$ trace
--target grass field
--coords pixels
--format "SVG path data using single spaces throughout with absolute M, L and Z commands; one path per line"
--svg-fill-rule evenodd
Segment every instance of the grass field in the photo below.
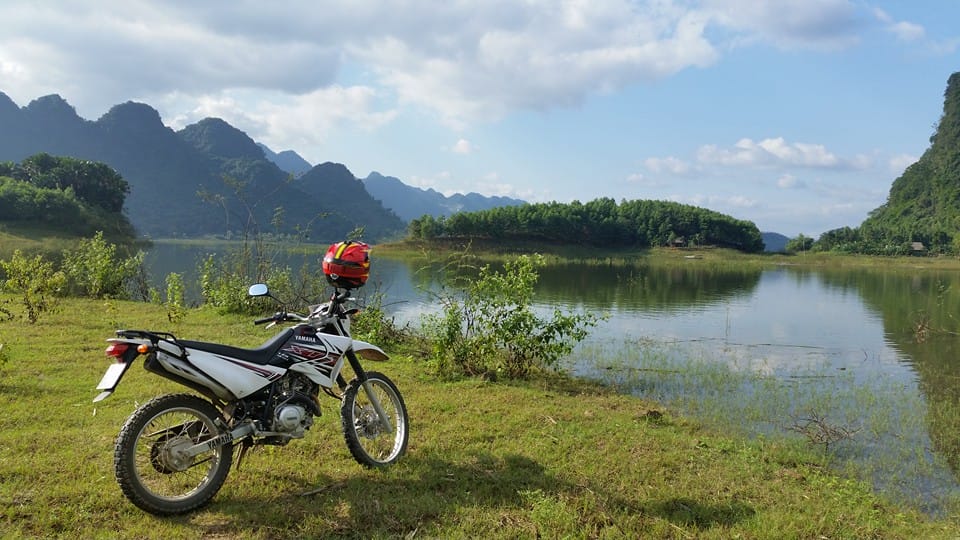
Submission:
M 270 335 L 245 317 L 221 316 L 210 310 L 191 310 L 181 323 L 169 324 L 163 307 L 141 303 L 68 299 L 33 326 L 20 319 L 0 321 L 0 510 L 0 537 L 9 538 L 521 538 L 956 538 L 960 533 L 957 515 L 937 520 L 888 504 L 864 485 L 829 473 L 807 448 L 789 443 L 741 440 L 702 427 L 654 403 L 624 396 L 602 387 L 551 375 L 525 382 L 437 381 L 429 376 L 421 362 L 398 353 L 392 362 L 369 366 L 394 378 L 407 402 L 411 421 L 408 454 L 396 466 L 384 471 L 366 471 L 352 460 L 339 433 L 338 402 L 323 399 L 324 413 L 305 438 L 282 448 L 266 447 L 249 456 L 208 507 L 183 517 L 159 518 L 143 513 L 123 498 L 113 476 L 113 441 L 124 419 L 151 396 L 182 390 L 134 366 L 112 397 L 94 406 L 95 385 L 109 363 L 103 354 L 106 339 L 118 327 L 143 327 L 174 332 L 182 337 L 248 346 L 258 345 Z M 0 295 L 8 310 L 18 313 L 15 296 Z

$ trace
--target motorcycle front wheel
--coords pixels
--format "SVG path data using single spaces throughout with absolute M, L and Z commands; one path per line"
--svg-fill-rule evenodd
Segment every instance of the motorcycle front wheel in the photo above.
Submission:
M 221 433 L 216 421 L 221 418 L 219 411 L 207 401 L 191 394 L 176 394 L 158 397 L 141 406 L 126 421 L 116 441 L 114 457 L 115 476 L 124 494 L 133 504 L 146 511 L 158 515 L 170 515 L 188 512 L 206 505 L 220 489 L 230 469 L 232 456 L 232 444 L 226 444 L 192 458 L 185 457 L 181 453 L 184 449 L 217 436 Z
M 367 372 L 367 386 L 376 398 L 386 415 L 385 420 L 379 416 L 369 396 L 357 378 L 350 382 L 344 393 L 341 406 L 341 421 L 346 444 L 352 455 L 357 462 L 369 468 L 383 467 L 396 462 L 405 452 L 408 439 L 408 419 L 406 407 L 398 389 L 389 378 L 379 372 Z

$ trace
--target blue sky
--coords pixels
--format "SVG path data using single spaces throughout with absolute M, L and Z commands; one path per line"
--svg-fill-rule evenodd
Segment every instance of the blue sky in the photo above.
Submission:
M 517 197 L 533 202 L 587 200 L 599 197 L 670 200 L 697 205 L 755 222 L 761 230 L 813 236 L 840 226 L 855 226 L 885 200 L 892 182 L 925 151 L 939 119 L 947 78 L 960 69 L 960 3 L 955 0 L 636 0 L 278 1 L 6 0 L 0 4 L 0 89 L 21 106 L 42 95 L 59 93 L 86 119 L 96 120 L 113 105 L 131 100 L 151 104 L 174 130 L 209 116 L 220 117 L 277 151 L 293 149 L 313 163 L 341 162 L 360 178 L 375 170 L 421 188 Z

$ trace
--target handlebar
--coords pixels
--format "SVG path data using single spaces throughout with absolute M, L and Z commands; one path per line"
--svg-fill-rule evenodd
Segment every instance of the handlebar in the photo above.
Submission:
M 269 317 L 254 320 L 253 324 L 258 325 L 266 323 L 274 323 L 288 321 L 308 322 L 309 318 L 295 313 L 289 313 L 284 311 L 280 311 Z
M 329 303 L 331 308 L 329 313 L 339 315 L 351 315 L 359 311 L 355 309 L 344 311 L 340 306 L 346 302 L 355 299 L 351 297 L 352 291 L 348 289 L 340 293 L 336 292 L 330 297 Z M 289 321 L 308 322 L 312 318 L 294 313 L 289 313 L 285 311 L 279 311 L 268 317 L 257 319 L 252 322 L 256 325 L 259 325 L 268 323 L 275 324 L 279 322 Z

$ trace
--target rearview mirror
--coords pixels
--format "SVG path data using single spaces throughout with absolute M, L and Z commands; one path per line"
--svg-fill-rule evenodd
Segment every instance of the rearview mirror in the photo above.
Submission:
M 251 285 L 248 291 L 249 296 L 257 297 L 262 296 L 269 296 L 269 291 L 267 285 L 262 283 L 258 284 Z

